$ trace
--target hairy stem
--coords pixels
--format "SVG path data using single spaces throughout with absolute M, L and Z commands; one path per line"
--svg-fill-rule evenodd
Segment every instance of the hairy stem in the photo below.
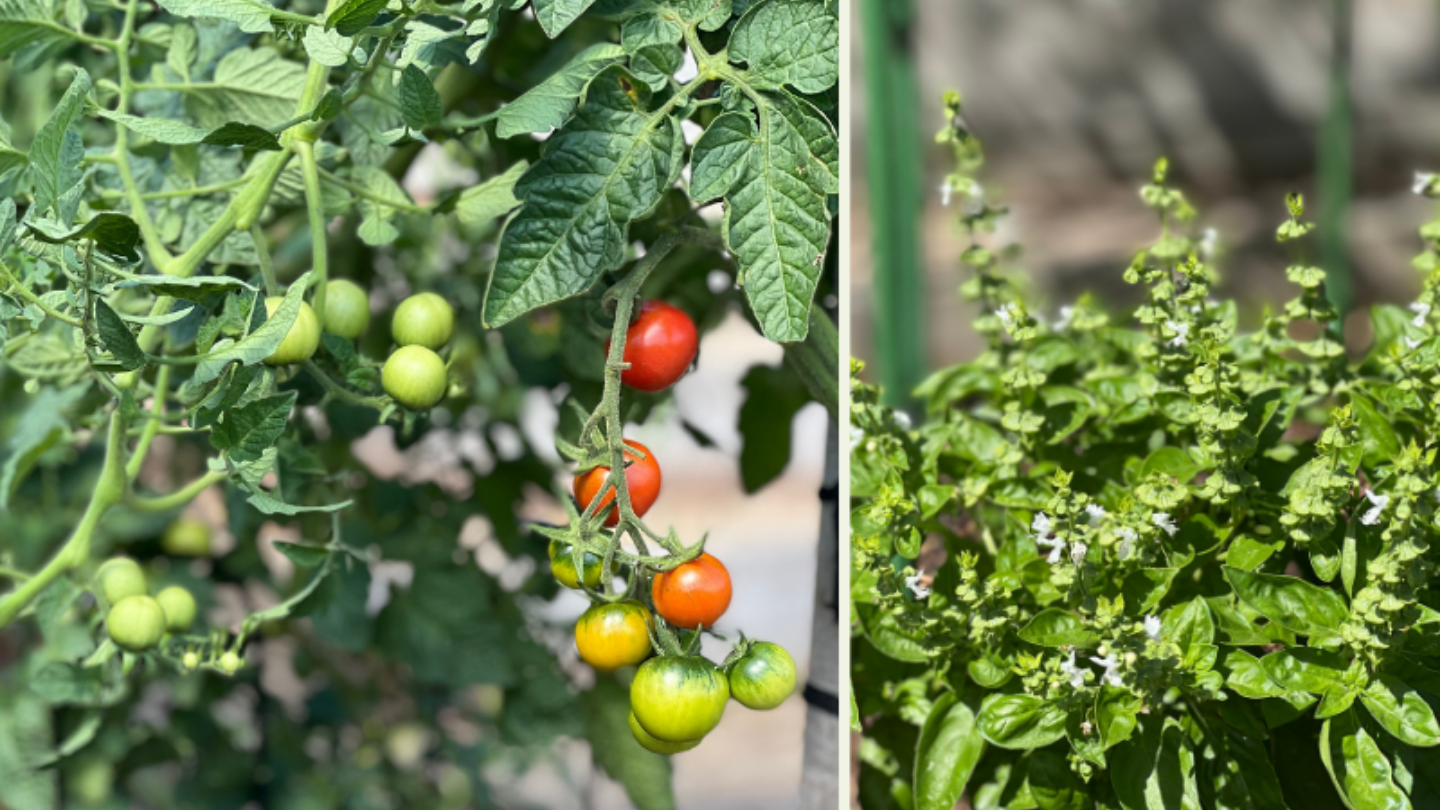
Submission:
M 158 512 L 167 511 L 184 506 L 209 487 L 225 480 L 227 476 L 226 472 L 209 471 L 178 490 L 163 496 L 147 497 L 132 496 L 125 501 L 126 506 L 134 510 L 144 512 Z
M 127 480 L 132 481 L 138 476 L 151 444 L 155 436 L 161 428 L 165 409 L 164 404 L 168 394 L 171 371 L 171 367 L 163 364 L 158 370 L 153 394 L 154 400 L 151 411 L 153 418 L 146 421 L 142 428 L 142 432 L 134 452 L 129 460 L 126 469 Z

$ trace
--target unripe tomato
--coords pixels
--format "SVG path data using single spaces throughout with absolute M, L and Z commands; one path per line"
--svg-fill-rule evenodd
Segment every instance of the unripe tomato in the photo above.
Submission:
M 575 632 L 576 644 L 582 659 L 599 670 L 611 670 L 624 666 L 638 665 L 650 656 L 652 647 L 648 632 L 650 621 L 649 611 L 638 601 L 628 600 L 623 602 L 593 605 L 578 619 Z
M 200 665 L 200 658 L 198 653 L 194 651 L 188 651 L 183 655 L 182 662 L 182 666 L 188 671 L 193 671 Z
M 442 297 L 434 293 L 420 293 L 407 298 L 397 307 L 392 320 L 392 337 L 399 346 L 417 345 L 437 351 L 450 340 L 454 329 L 454 311 L 450 304 Z
M 579 589 L 581 582 L 589 589 L 596 589 L 601 585 L 603 561 L 595 554 L 586 551 L 583 558 L 583 578 L 576 570 L 570 544 L 560 541 L 552 540 L 549 549 L 552 575 L 566 588 Z
M 123 557 L 116 557 L 104 563 L 95 576 L 94 580 L 109 605 L 114 606 L 127 597 L 147 594 L 148 589 L 144 572 L 135 560 Z
M 642 452 L 646 456 L 643 460 L 628 451 L 623 454 L 627 462 L 625 475 L 632 508 L 637 516 L 643 516 L 658 498 L 661 486 L 661 471 L 654 454 L 642 444 L 631 440 L 625 440 L 625 444 Z M 574 494 L 581 509 L 585 510 L 601 490 L 610 471 L 608 466 L 599 466 L 575 476 L 573 484 Z M 614 502 L 615 494 L 612 489 L 604 495 L 596 514 L 606 514 L 604 525 L 611 528 L 619 523 L 618 511 L 608 506 Z
M 652 659 L 641 665 L 631 685 L 631 707 L 638 723 L 647 733 L 662 740 L 673 742 L 699 740 L 719 724 L 729 697 L 728 684 L 722 672 L 711 662 L 701 657 L 666 656 Z
M 239 655 L 232 651 L 227 651 L 221 657 L 218 662 L 218 667 L 227 674 L 233 674 L 238 671 L 243 666 L 243 662 Z
M 77 758 L 66 775 L 66 789 L 70 797 L 83 805 L 98 805 L 108 801 L 112 793 L 114 778 L 114 765 L 102 756 L 92 754 Z
M 796 668 L 792 658 L 781 646 L 768 642 L 756 642 L 732 667 L 727 678 L 732 696 L 743 705 L 754 710 L 768 710 L 776 708 L 793 692 L 796 684 Z
M 197 606 L 194 598 L 186 588 L 178 586 L 171 586 L 160 591 L 155 598 L 165 613 L 166 619 L 166 628 L 169 632 L 178 633 L 188 631 L 196 618 Z
M 166 616 L 161 606 L 155 599 L 142 594 L 125 597 L 112 606 L 106 618 L 106 628 L 112 640 L 123 649 L 133 652 L 140 652 L 153 648 L 161 639 L 166 629 Z
M 211 547 L 211 532 L 208 524 L 195 518 L 182 516 L 168 526 L 162 537 L 162 548 L 166 554 L 174 556 L 200 557 L 209 555 Z
M 724 565 L 709 553 L 703 553 L 696 559 L 681 565 L 670 571 L 656 574 L 652 581 L 652 601 L 658 614 L 671 624 L 685 629 L 712 628 L 728 608 L 733 593 L 730 577 Z
M 431 349 L 416 345 L 406 345 L 396 350 L 386 362 L 382 370 L 382 384 L 386 392 L 398 402 L 414 410 L 425 410 L 431 408 L 443 398 L 447 387 L 447 375 L 444 361 Z
M 631 366 L 621 373 L 622 382 L 632 388 L 653 393 L 669 387 L 683 376 L 693 363 L 698 350 L 698 331 L 692 319 L 683 311 L 667 303 L 656 301 L 645 301 L 640 304 L 637 315 L 627 329 L 623 360 Z M 608 340 L 605 347 L 608 355 L 610 344 Z
M 348 339 L 353 340 L 363 335 L 368 327 L 371 315 L 368 296 L 365 290 L 353 282 L 343 279 L 338 279 L 327 282 L 325 289 L 324 331 Z
M 296 318 L 282 342 L 264 363 L 274 366 L 288 365 L 303 362 L 313 356 L 320 343 L 320 324 L 313 310 L 308 303 L 302 301 Z M 273 316 L 285 299 L 277 295 L 266 299 L 265 304 L 268 316 Z
M 632 710 L 629 716 L 628 722 L 633 735 L 640 745 L 651 752 L 668 756 L 695 748 L 701 743 L 701 739 L 673 742 L 660 739 L 650 734 L 641 726 Z

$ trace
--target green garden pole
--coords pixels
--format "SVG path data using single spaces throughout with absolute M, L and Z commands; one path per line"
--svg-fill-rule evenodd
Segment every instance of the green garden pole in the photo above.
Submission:
M 1347 214 L 1353 191 L 1352 114 L 1350 83 L 1353 23 L 1352 0 L 1333 0 L 1332 47 L 1327 111 L 1320 135 L 1318 160 L 1319 222 L 1319 248 L 1321 265 L 1327 273 L 1326 294 L 1340 315 L 1341 323 L 1334 325 L 1337 336 L 1342 330 L 1343 318 L 1354 303 L 1355 285 L 1348 259 Z
M 875 361 L 887 404 L 899 406 L 910 402 L 913 390 L 926 370 L 923 285 L 919 236 L 923 191 L 921 187 L 922 153 L 917 121 L 918 95 L 910 42 L 910 26 L 914 15 L 913 0 L 859 0 L 864 54 L 868 198 L 873 235 Z

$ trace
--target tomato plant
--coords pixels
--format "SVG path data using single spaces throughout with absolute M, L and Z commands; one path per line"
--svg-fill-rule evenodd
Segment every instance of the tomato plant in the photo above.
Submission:
M 625 479 L 624 434 L 657 419 L 685 419 L 669 392 L 622 391 L 625 337 L 641 301 L 665 301 L 689 314 L 702 340 L 727 318 L 784 348 L 747 374 L 739 454 L 749 492 L 773 479 L 788 459 L 790 417 L 810 400 L 838 410 L 834 240 L 838 195 L 838 7 L 832 0 L 194 0 L 84 2 L 0 0 L 0 749 L 0 806 L 24 810 L 70 805 L 82 794 L 119 806 L 332 806 L 361 800 L 381 806 L 497 806 L 492 776 L 566 737 L 588 739 L 596 765 L 621 782 L 642 810 L 671 808 L 670 764 L 642 748 L 629 727 L 628 668 L 589 679 L 539 603 L 565 593 L 549 573 L 548 539 L 573 548 L 574 584 L 598 604 L 648 600 L 650 578 L 698 555 L 701 543 L 644 527 Z M 573 507 L 567 476 L 603 470 L 593 509 Z M 565 514 L 572 520 L 540 540 L 529 518 Z
M 1004 209 L 975 182 L 983 153 L 951 93 L 939 141 L 954 151 L 956 167 L 944 186 L 964 203 L 958 217 L 972 244 L 961 254 L 970 274 L 961 291 L 981 309 L 974 325 L 986 347 L 976 360 L 936 371 L 918 388 L 926 419 L 884 406 L 856 363 L 852 410 L 853 701 L 861 732 L 860 803 L 867 808 L 949 809 L 967 793 L 975 807 L 1124 808 L 1421 807 L 1440 799 L 1427 774 L 1440 773 L 1440 632 L 1434 537 L 1440 529 L 1435 408 L 1440 247 L 1434 221 L 1422 228 L 1424 287 L 1408 308 L 1385 303 L 1343 319 L 1324 291 L 1325 272 L 1308 259 L 1311 225 L 1300 194 L 1288 195 L 1274 235 L 1287 253 L 1295 298 L 1248 323 L 1238 303 L 1218 297 L 1219 239 L 1158 160 L 1138 199 L 1156 215 L 1158 238 L 1117 271 L 1142 293 L 1131 311 L 1087 295 L 1048 314 L 1005 269 L 1015 251 L 991 234 Z M 1433 175 L 1420 175 L 1414 191 L 1440 197 Z M 1347 342 L 1353 323 L 1364 326 L 1366 339 Z

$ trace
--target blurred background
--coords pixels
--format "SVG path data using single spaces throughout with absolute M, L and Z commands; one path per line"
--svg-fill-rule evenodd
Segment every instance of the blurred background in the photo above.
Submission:
M 847 47 L 854 81 L 849 97 L 854 160 L 850 169 L 852 353 L 868 362 L 867 376 L 894 392 L 907 391 L 930 370 L 971 358 L 981 345 L 969 325 L 974 313 L 955 291 L 961 281 L 959 207 L 943 208 L 939 188 L 950 168 L 948 149 L 935 145 L 944 89 L 961 91 L 966 122 L 986 147 L 987 163 L 979 175 L 988 195 L 1011 208 L 999 237 L 1024 247 L 1020 262 L 1045 313 L 1086 291 L 1093 291 L 1112 312 L 1138 302 L 1138 295 L 1119 277 L 1136 249 L 1157 236 L 1157 222 L 1137 196 L 1158 156 L 1169 156 L 1172 185 L 1182 188 L 1220 239 L 1221 294 L 1240 298 L 1243 326 L 1255 324 L 1261 304 L 1281 304 L 1295 293 L 1283 276 L 1288 257 L 1273 242 L 1289 189 L 1305 193 L 1308 219 L 1320 222 L 1321 238 L 1309 240 L 1310 260 L 1329 270 L 1332 290 L 1354 306 L 1411 300 L 1421 280 L 1409 261 L 1422 247 L 1415 230 L 1434 215 L 1433 204 L 1410 192 L 1414 171 L 1440 169 L 1440 8 L 1427 0 L 1149 0 L 1041 0 L 853 0 Z

